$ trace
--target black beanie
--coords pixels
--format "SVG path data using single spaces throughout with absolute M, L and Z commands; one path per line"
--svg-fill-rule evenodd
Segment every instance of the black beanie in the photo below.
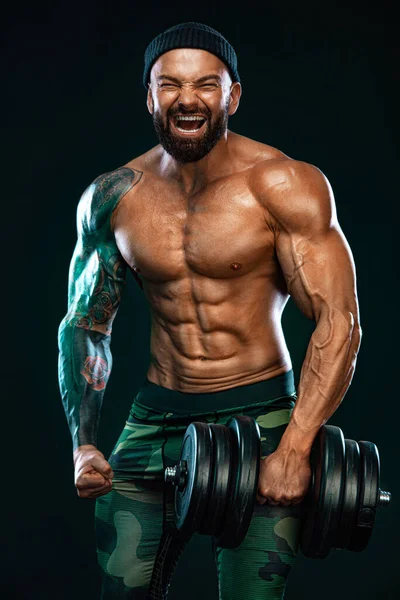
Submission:
M 187 22 L 179 24 L 168 29 L 153 39 L 146 49 L 144 57 L 144 66 L 143 83 L 146 89 L 149 80 L 151 68 L 160 55 L 170 50 L 177 48 L 196 48 L 205 50 L 219 57 L 227 66 L 233 81 L 240 81 L 239 75 L 237 69 L 237 57 L 234 49 L 224 37 L 216 30 L 206 25 L 196 22 Z

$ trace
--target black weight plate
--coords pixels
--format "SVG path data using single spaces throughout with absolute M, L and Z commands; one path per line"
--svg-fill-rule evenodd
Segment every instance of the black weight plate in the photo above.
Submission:
M 343 492 L 345 443 L 342 431 L 339 427 L 328 425 L 321 427 L 312 447 L 310 458 L 310 464 L 313 474 L 310 489 L 304 501 L 303 511 L 303 523 L 300 544 L 301 550 L 305 556 L 313 558 L 324 558 L 328 555 L 332 545 L 339 521 Z
M 360 461 L 360 448 L 355 440 L 345 439 L 345 474 L 343 500 L 340 519 L 336 537 L 333 543 L 333 548 L 346 549 L 351 539 L 354 530 L 359 503 L 359 496 L 361 475 L 360 470 L 361 466 Z
M 225 548 L 235 548 L 241 544 L 249 527 L 253 513 L 259 476 L 261 448 L 259 426 L 253 418 L 245 415 L 239 415 L 230 419 L 227 425 L 231 436 L 232 459 L 231 482 L 229 489 L 229 498 L 227 505 L 225 522 L 223 531 L 217 539 L 218 546 Z
M 229 482 L 231 462 L 231 441 L 229 431 L 225 425 L 217 424 L 210 424 L 212 451 L 212 456 L 210 478 L 211 478 L 207 500 L 207 506 L 201 523 L 198 532 L 202 534 L 211 535 L 219 535 L 223 527 L 226 505 L 229 500 Z
M 356 517 L 356 522 L 351 541 L 347 547 L 350 550 L 359 552 L 365 549 L 369 541 L 374 523 L 379 494 L 380 466 L 379 454 L 376 445 L 371 442 L 365 441 L 359 441 L 360 453 L 361 474 L 360 483 L 360 500 L 358 510 Z
M 211 455 L 211 440 L 209 427 L 207 423 L 199 422 L 192 422 L 186 430 L 181 448 L 180 457 L 179 461 L 185 461 L 187 468 L 186 484 L 182 492 L 177 488 L 175 491 L 175 519 L 176 527 L 184 534 L 191 534 L 197 531 L 202 519 L 207 503 L 207 497 L 210 477 Z

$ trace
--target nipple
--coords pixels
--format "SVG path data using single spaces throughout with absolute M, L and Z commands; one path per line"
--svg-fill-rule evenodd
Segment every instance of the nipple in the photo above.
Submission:
M 230 266 L 230 267 L 232 270 L 236 270 L 240 269 L 242 265 L 241 264 L 237 262 L 233 262 Z

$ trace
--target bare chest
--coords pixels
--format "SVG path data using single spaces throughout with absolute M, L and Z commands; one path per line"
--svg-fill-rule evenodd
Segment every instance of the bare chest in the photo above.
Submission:
M 158 181 L 140 190 L 138 186 L 122 200 L 116 211 L 114 222 L 114 232 L 119 250 L 130 267 L 151 281 L 160 282 L 184 277 L 189 271 L 211 278 L 229 278 L 239 276 L 254 269 L 261 263 L 268 265 L 274 252 L 273 235 L 265 222 L 265 212 L 249 189 L 247 183 L 235 179 L 212 183 L 202 192 L 190 197 L 183 195 L 177 188 L 172 189 Z

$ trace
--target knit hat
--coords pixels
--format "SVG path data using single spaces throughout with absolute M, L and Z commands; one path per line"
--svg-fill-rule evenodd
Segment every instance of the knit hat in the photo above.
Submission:
M 234 49 L 224 37 L 216 30 L 206 25 L 196 22 L 187 22 L 179 24 L 168 29 L 153 39 L 146 49 L 144 57 L 144 65 L 143 83 L 146 89 L 149 80 L 151 68 L 160 55 L 170 50 L 177 48 L 197 48 L 205 50 L 215 55 L 223 61 L 227 66 L 233 81 L 241 82 L 237 69 L 237 57 Z

